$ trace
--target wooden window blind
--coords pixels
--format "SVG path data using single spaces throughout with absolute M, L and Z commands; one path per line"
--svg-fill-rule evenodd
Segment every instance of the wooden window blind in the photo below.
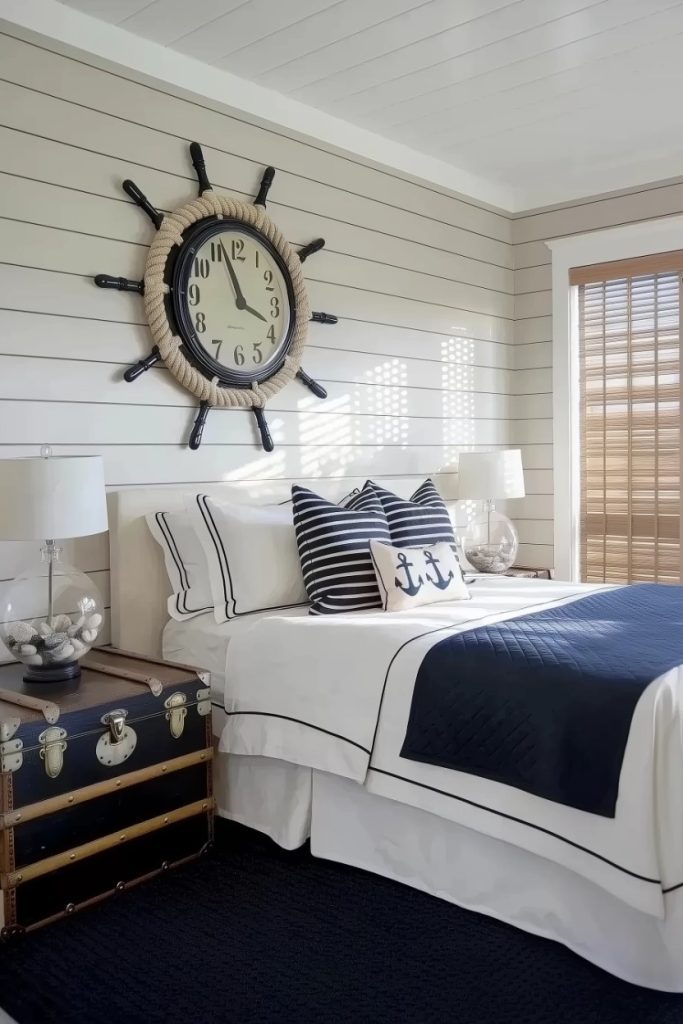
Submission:
M 581 447 L 580 458 L 580 552 L 581 578 L 586 582 L 681 581 L 681 410 L 680 405 L 681 289 L 683 250 L 634 260 L 576 268 L 570 272 L 570 283 L 578 288 Z

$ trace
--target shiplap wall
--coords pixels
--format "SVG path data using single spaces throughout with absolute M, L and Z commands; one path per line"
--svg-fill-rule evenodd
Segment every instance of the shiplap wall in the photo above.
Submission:
M 683 213 L 683 183 L 636 189 L 630 192 L 532 213 L 513 220 L 513 240 L 515 288 L 515 372 L 512 376 L 515 393 L 525 393 L 526 421 L 511 427 L 520 443 L 533 444 L 540 464 L 547 468 L 539 477 L 539 491 L 525 499 L 527 519 L 525 538 L 536 564 L 553 565 L 553 526 L 552 433 L 552 333 L 551 254 L 545 242 L 552 239 Z
M 528 489 L 535 495 L 548 489 L 547 457 L 527 422 L 525 385 L 514 387 L 514 356 L 514 292 L 510 219 L 316 145 L 252 123 L 198 100 L 187 99 L 6 34 L 0 34 L 0 458 L 32 454 L 48 440 L 57 453 L 102 453 L 109 486 L 203 483 L 217 480 L 292 479 L 315 482 L 338 475 L 354 483 L 373 477 L 434 474 L 445 494 L 454 496 L 458 450 L 523 444 Z M 195 194 L 196 184 L 186 148 L 192 138 L 202 142 L 213 185 L 247 197 L 255 195 L 264 165 L 272 163 L 277 170 L 268 210 L 294 244 L 324 235 L 328 247 L 305 264 L 313 308 L 338 314 L 338 327 L 311 326 L 304 369 L 324 382 L 330 397 L 322 403 L 296 381 L 272 400 L 267 413 L 277 450 L 267 455 L 257 446 L 253 417 L 243 412 L 212 412 L 199 453 L 183 448 L 197 404 L 159 367 L 129 385 L 121 382 L 122 369 L 151 349 L 139 296 L 96 289 L 91 278 L 97 272 L 141 278 L 152 227 L 121 191 L 120 182 L 130 175 L 158 207 L 168 211 Z M 107 592 L 109 562 L 106 536 L 71 543 L 66 554 Z M 535 497 L 516 506 L 524 560 L 535 558 Z M 6 586 L 31 544 L 0 545 L 0 588 Z

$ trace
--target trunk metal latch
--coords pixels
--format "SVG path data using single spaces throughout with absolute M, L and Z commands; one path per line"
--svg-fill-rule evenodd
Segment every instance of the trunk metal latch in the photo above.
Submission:
M 166 717 L 170 725 L 170 731 L 173 738 L 178 739 L 182 734 L 184 730 L 185 721 L 187 714 L 187 708 L 184 706 L 186 702 L 186 696 L 180 692 L 176 692 L 167 698 L 164 704 L 167 710 Z
M 38 740 L 41 745 L 40 757 L 44 762 L 46 774 L 53 779 L 57 778 L 62 770 L 64 759 L 64 753 L 67 748 L 66 738 L 67 734 L 65 729 L 55 726 L 51 726 L 39 735 Z
M 105 766 L 118 766 L 131 756 L 137 746 L 137 735 L 134 729 L 126 724 L 126 719 L 128 712 L 124 709 L 115 709 L 102 716 L 101 723 L 109 728 L 109 732 L 102 735 L 97 743 L 96 750 L 97 759 Z

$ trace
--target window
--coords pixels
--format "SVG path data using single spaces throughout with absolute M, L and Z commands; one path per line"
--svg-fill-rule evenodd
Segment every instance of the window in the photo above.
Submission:
M 619 582 L 644 581 L 681 582 L 681 538 L 680 310 L 683 251 L 571 269 L 569 282 L 576 287 L 580 420 L 578 551 L 581 579 L 590 582 L 610 581 Z

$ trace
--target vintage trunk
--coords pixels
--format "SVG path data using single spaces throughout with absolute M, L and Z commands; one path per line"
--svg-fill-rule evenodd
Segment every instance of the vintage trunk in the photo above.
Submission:
M 209 676 L 189 668 L 96 648 L 85 660 L 79 684 L 24 685 L 21 665 L 0 666 L 0 935 L 5 938 L 45 923 L 202 853 L 212 841 L 211 744 Z

